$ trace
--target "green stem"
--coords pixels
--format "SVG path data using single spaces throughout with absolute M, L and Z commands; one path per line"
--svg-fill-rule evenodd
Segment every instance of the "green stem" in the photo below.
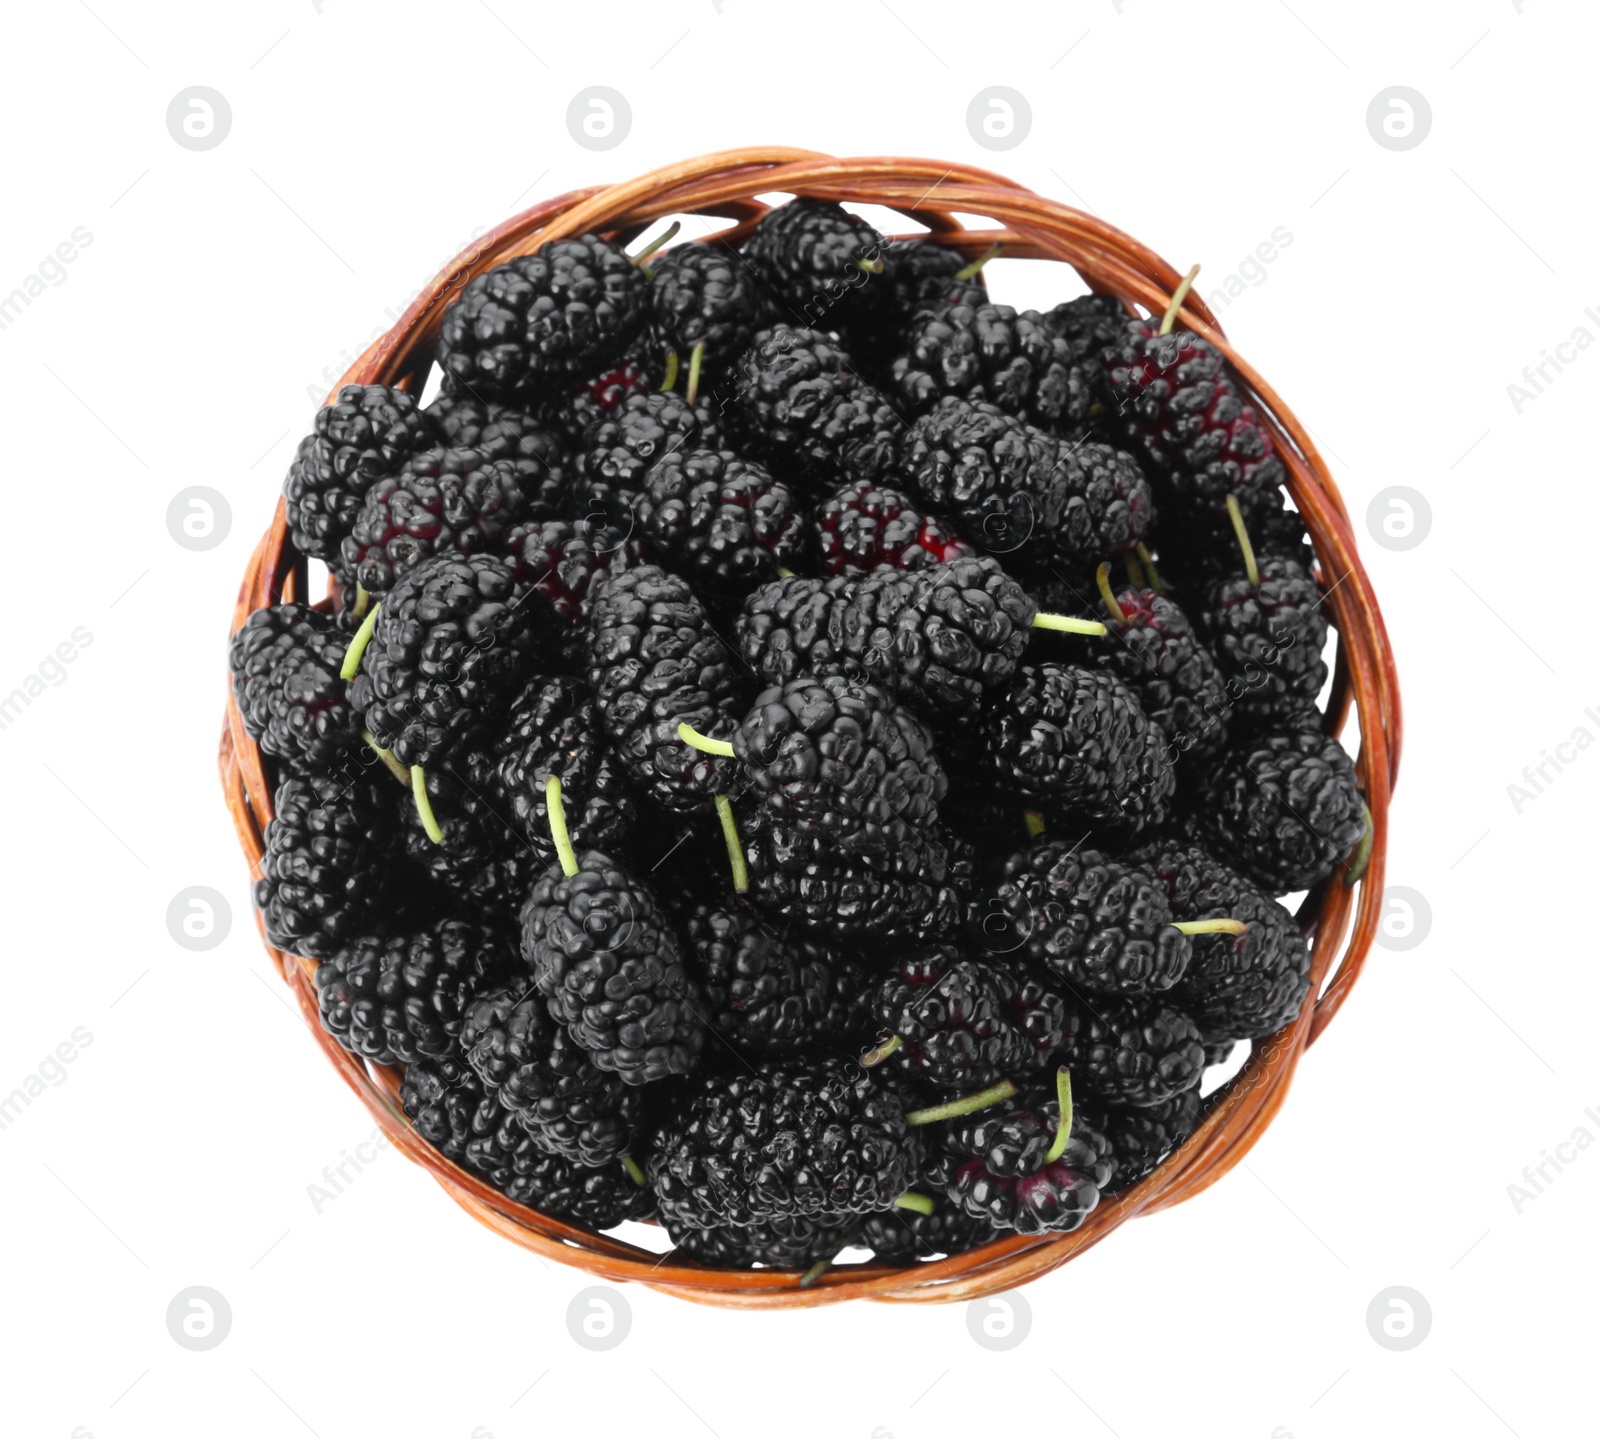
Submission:
M 1164 336 L 1171 332 L 1175 319 L 1190 291 L 1201 267 L 1197 262 L 1186 274 L 1173 294 L 1161 322 L 1158 333 Z
M 623 1156 L 621 1161 L 622 1165 L 630 1180 L 636 1185 L 642 1187 L 646 1184 L 646 1177 L 636 1160 L 631 1156 Z
M 974 260 L 956 272 L 953 278 L 958 282 L 966 282 L 975 279 L 986 265 L 1001 254 L 1003 246 L 996 242 Z
M 1045 832 L 1045 823 L 1044 816 L 1038 810 L 1026 809 L 1023 814 L 1025 829 L 1030 839 L 1036 839 Z
M 1106 626 L 1100 622 L 1047 613 L 1037 613 L 1032 622 L 1033 627 L 1046 630 L 1092 636 L 1106 635 Z
M 1344 876 L 1344 882 L 1351 887 L 1363 878 L 1367 870 L 1373 848 L 1374 834 L 1371 811 L 1363 800 L 1364 832 Z
M 365 729 L 361 732 L 363 740 L 402 784 L 410 784 L 410 776 L 405 766 L 399 762 L 392 752 L 380 746 L 371 732 Z
M 432 843 L 439 844 L 443 841 L 443 831 L 435 817 L 427 790 L 425 771 L 421 765 L 413 765 L 410 769 L 411 786 L 417 812 L 425 832 Z
M 903 1041 L 901 1036 L 896 1035 L 876 1046 L 862 1055 L 859 1062 L 865 1068 L 873 1067 L 890 1057 L 902 1047 Z
M 673 390 L 676 384 L 679 368 L 678 356 L 675 350 L 668 350 L 664 379 L 660 387 L 662 392 L 669 392 Z
M 892 1203 L 892 1208 L 909 1210 L 927 1216 L 934 1212 L 934 1201 L 929 1197 L 914 1191 L 907 1191 L 896 1198 Z
M 681 222 L 674 220 L 664 232 L 649 242 L 637 252 L 629 257 L 632 265 L 641 266 L 646 260 L 674 238 L 681 228 Z
M 719 757 L 733 757 L 734 749 L 731 743 L 714 739 L 700 733 L 686 722 L 681 722 L 677 730 L 678 737 L 686 744 L 698 750 Z
M 837 1250 L 834 1256 L 817 1261 L 802 1274 L 797 1285 L 802 1288 L 812 1287 L 832 1266 L 837 1256 Z M 861 1227 L 858 1225 L 842 1240 L 839 1247 L 841 1251 L 860 1241 Z
M 1118 603 L 1110 583 L 1111 564 L 1103 561 L 1097 568 L 1096 583 L 1107 611 L 1115 620 L 1123 623 L 1127 616 Z
M 1254 553 L 1243 518 L 1237 497 L 1230 493 L 1226 500 L 1226 508 L 1241 551 L 1247 578 L 1252 587 L 1258 586 L 1260 581 L 1259 571 Z
M 1056 1136 L 1045 1156 L 1045 1163 L 1050 1164 L 1059 1159 L 1068 1145 L 1073 1119 L 1073 1108 L 1070 1077 L 1067 1067 L 1058 1068 L 1057 1083 L 1058 1106 L 1060 1111 Z
M 1143 569 L 1136 552 L 1128 552 L 1124 557 L 1126 574 L 1129 582 L 1136 590 L 1142 590 L 1148 587 Z
M 714 801 L 724 837 L 730 864 L 734 893 L 746 894 L 749 886 L 748 872 L 741 839 L 729 797 L 724 794 L 717 794 Z
M 864 258 L 857 258 L 854 263 L 858 269 L 870 274 L 881 274 L 885 268 L 883 260 L 879 258 L 868 259 Z
M 365 588 L 358 583 L 356 589 L 356 595 L 352 613 L 355 618 L 360 619 L 364 617 L 371 602 L 371 595 Z
M 551 774 L 547 780 L 545 789 L 548 821 L 552 838 L 564 876 L 571 877 L 578 872 L 579 866 L 569 834 L 562 799 L 561 781 L 557 775 Z
M 934 1106 L 909 1112 L 905 1116 L 908 1126 L 915 1127 L 947 1119 L 955 1118 L 984 1109 L 1015 1095 L 1016 1087 L 1008 1078 L 980 1092 Z
M 373 606 L 363 619 L 347 650 L 340 668 L 340 678 L 348 681 L 354 678 L 359 670 L 364 652 L 372 636 L 382 603 Z
M 691 350 L 685 396 L 688 403 L 693 406 L 697 397 L 702 363 L 705 351 L 705 344 L 703 340 L 696 343 Z
M 1201 935 L 1217 933 L 1236 935 L 1245 933 L 1248 927 L 1245 922 L 1232 918 L 1216 918 L 1216 919 L 1175 922 L 1172 927 L 1187 935 Z
M 782 579 L 793 578 L 795 573 L 792 569 L 785 566 L 779 565 L 776 569 L 777 576 Z
M 1149 588 L 1158 595 L 1164 595 L 1165 588 L 1156 567 L 1153 557 L 1144 542 L 1140 541 L 1135 547 L 1135 553 L 1139 558 L 1149 581 Z

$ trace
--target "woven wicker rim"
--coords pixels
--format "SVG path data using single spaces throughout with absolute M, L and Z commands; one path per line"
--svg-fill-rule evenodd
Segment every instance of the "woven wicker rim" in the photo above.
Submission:
M 352 1057 L 324 1032 L 318 1020 L 313 961 L 267 947 L 318 1045 L 394 1144 L 433 1175 L 453 1199 L 480 1222 L 526 1249 L 611 1281 L 636 1281 L 690 1300 L 727 1307 L 790 1308 L 865 1298 L 895 1302 L 954 1302 L 1001 1292 L 1046 1274 L 1100 1241 L 1128 1219 L 1184 1202 L 1217 1181 L 1245 1156 L 1283 1104 L 1301 1056 L 1337 1013 L 1362 971 L 1381 912 L 1390 800 L 1401 749 L 1401 702 L 1383 618 L 1355 545 L 1344 501 L 1312 439 L 1266 381 L 1233 350 L 1203 299 L 1191 291 L 1179 322 L 1214 343 L 1231 361 L 1264 418 L 1288 471 L 1290 492 L 1313 537 L 1338 648 L 1327 727 L 1338 734 L 1354 704 L 1360 723 L 1359 775 L 1371 816 L 1373 845 L 1363 876 L 1353 886 L 1336 874 L 1305 900 L 1299 920 L 1312 940 L 1312 991 L 1294 1023 L 1253 1045 L 1249 1058 L 1188 1141 L 1143 1182 L 1101 1204 L 1071 1235 L 1003 1238 L 964 1254 L 901 1268 L 879 1263 L 840 1265 L 803 1290 L 791 1271 L 717 1271 L 599 1234 L 520 1206 L 439 1155 L 412 1130 L 398 1102 L 399 1073 Z M 1178 271 L 1137 241 L 1089 214 L 1049 200 L 989 172 L 931 160 L 889 157 L 841 158 L 776 146 L 714 153 L 648 173 L 628 183 L 569 192 L 524 211 L 482 238 L 437 275 L 389 332 L 373 343 L 336 385 L 389 383 L 419 391 L 427 376 L 444 307 L 472 277 L 552 240 L 595 230 L 626 242 L 662 216 L 693 213 L 728 221 L 714 238 L 738 242 L 767 208 L 756 196 L 774 193 L 885 205 L 971 256 L 1000 241 L 1007 257 L 1057 259 L 1071 264 L 1093 290 L 1160 314 L 1180 279 Z M 225 799 L 254 878 L 258 876 L 272 800 L 258 748 L 246 735 L 230 689 L 218 758 Z M 290 547 L 281 500 L 244 573 L 230 628 L 237 629 L 256 608 L 295 598 L 308 603 L 306 562 Z M 968 228 L 960 216 L 982 216 L 1001 228 Z

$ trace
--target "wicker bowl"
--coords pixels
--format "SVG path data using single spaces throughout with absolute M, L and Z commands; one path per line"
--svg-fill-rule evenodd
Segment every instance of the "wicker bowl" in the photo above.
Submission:
M 460 1206 L 484 1224 L 524 1248 L 611 1281 L 634 1281 L 695 1301 L 728 1307 L 788 1308 L 862 1298 L 901 1302 L 952 1302 L 1002 1292 L 1056 1269 L 1134 1217 L 1185 1201 L 1218 1180 L 1243 1158 L 1283 1103 L 1301 1056 L 1335 1016 L 1360 974 L 1381 912 L 1389 801 L 1401 748 L 1401 701 L 1382 616 L 1356 549 L 1345 504 L 1312 440 L 1267 382 L 1230 347 L 1214 314 L 1191 292 L 1178 319 L 1227 355 L 1269 428 L 1288 472 L 1290 492 L 1312 535 L 1338 651 L 1326 724 L 1336 733 L 1356 708 L 1361 740 L 1357 769 L 1371 815 L 1371 854 L 1359 878 L 1337 873 L 1304 900 L 1298 920 L 1312 941 L 1311 990 L 1297 1019 L 1277 1034 L 1254 1042 L 1247 1063 L 1211 1104 L 1195 1135 L 1141 1183 L 1101 1204 L 1079 1230 L 1066 1235 L 1002 1238 L 965 1254 L 899 1268 L 881 1263 L 841 1264 L 804 1289 L 791 1271 L 715 1271 L 599 1234 L 521 1206 L 445 1159 L 413 1131 L 398 1101 L 399 1071 L 369 1064 L 343 1050 L 319 1025 L 312 960 L 268 949 L 317 1044 L 398 1149 L 428 1170 Z M 474 244 L 436 276 L 395 325 L 365 351 L 336 385 L 386 383 L 420 391 L 428 376 L 444 309 L 470 279 L 514 256 L 529 254 L 551 240 L 594 230 L 627 241 L 662 216 L 695 213 L 727 222 L 718 237 L 738 241 L 768 207 L 754 197 L 775 192 L 886 206 L 972 256 L 1001 241 L 1006 257 L 1055 259 L 1070 263 L 1093 290 L 1160 314 L 1180 280 L 1174 268 L 1115 227 L 988 172 L 929 160 L 886 157 L 840 159 L 803 150 L 771 148 L 712 153 L 620 184 L 566 193 L 517 215 Z M 273 797 L 256 743 L 247 737 L 230 691 L 218 757 L 226 803 L 253 875 L 258 876 Z M 308 602 L 306 561 L 290 547 L 281 501 L 245 570 L 231 624 L 235 630 L 254 609 L 285 600 Z M 985 217 L 1002 228 L 966 229 L 956 213 Z

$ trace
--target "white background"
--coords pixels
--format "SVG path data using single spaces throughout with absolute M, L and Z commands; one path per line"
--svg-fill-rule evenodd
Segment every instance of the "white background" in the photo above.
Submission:
M 1600 1138 L 1592 819 L 1600 793 L 1600 751 L 1584 749 L 1518 812 L 1507 787 L 1579 728 L 1600 736 L 1592 592 L 1598 352 L 1585 350 L 1518 412 L 1506 388 L 1581 325 L 1600 338 L 1594 223 L 1593 12 L 1571 3 L 1097 0 L 1026 6 L 684 0 L 679 6 L 262 2 L 252 5 L 92 3 L 8 8 L 0 105 L 6 140 L 1 296 L 81 226 L 93 239 L 0 335 L 7 548 L 0 693 L 20 684 L 79 625 L 93 640 L 0 736 L 7 929 L 0 1094 L 23 1082 L 80 1026 L 93 1037 L 0 1136 L 5 1216 L 0 1431 L 25 1436 L 517 1436 L 564 1426 L 647 1435 L 841 1434 L 877 1438 L 1028 1431 L 1117 1436 L 1540 1435 L 1592 1433 L 1597 1147 L 1557 1150 L 1579 1127 Z M 1394 811 L 1390 880 L 1426 897 L 1432 929 L 1410 950 L 1380 949 L 1268 1135 L 1233 1176 L 1182 1209 L 1128 1226 L 1066 1270 L 1026 1289 L 1032 1332 L 1008 1353 L 979 1347 L 962 1309 L 853 1306 L 786 1315 L 719 1313 L 630 1288 L 631 1332 L 606 1354 L 578 1347 L 565 1317 L 587 1278 L 520 1253 L 463 1216 L 422 1172 L 386 1151 L 318 1213 L 307 1191 L 372 1125 L 318 1055 L 255 939 L 246 879 L 214 778 L 228 611 L 314 398 L 452 252 L 531 200 L 712 149 L 760 142 L 974 161 L 1110 218 L 1180 265 L 1200 259 L 1208 296 L 1279 226 L 1293 239 L 1220 317 L 1326 446 L 1385 607 L 1406 691 L 1409 747 Z M 168 502 L 194 484 L 226 495 L 233 526 L 219 547 L 195 554 L 168 536 Z M 168 936 L 168 903 L 190 885 L 220 890 L 233 909 L 226 941 L 198 954 Z M 194 1284 L 226 1296 L 232 1328 L 218 1348 L 191 1353 L 167 1333 L 168 1302 Z M 609 152 L 583 149 L 567 131 L 568 101 L 593 84 L 627 97 L 632 131 Z M 1032 129 L 1005 154 L 980 148 L 965 124 L 971 98 L 997 84 L 1027 97 Z M 1390 552 L 1367 536 L 1368 502 L 1394 484 L 1427 498 L 1432 528 L 1416 548 Z M 211 151 L 183 149 L 167 132 L 168 102 L 194 84 L 226 96 L 232 129 Z M 1380 1348 L 1365 1319 L 1375 1294 L 1401 1284 L 1426 1297 L 1432 1328 L 1408 1353 Z M 1432 129 L 1412 150 L 1381 147 L 1365 122 L 1372 97 L 1397 84 L 1427 97 Z M 1072 277 L 1015 263 L 992 272 L 999 298 L 1049 303 Z M 1549 1152 L 1572 1160 L 1519 1209 L 1507 1189 Z

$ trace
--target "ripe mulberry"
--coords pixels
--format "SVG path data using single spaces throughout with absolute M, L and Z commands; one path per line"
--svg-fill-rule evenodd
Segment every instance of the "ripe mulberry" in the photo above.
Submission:
M 1188 919 L 1235 918 L 1247 924 L 1244 934 L 1213 933 L 1193 936 L 1193 958 L 1173 998 L 1201 1026 L 1209 1043 L 1242 1038 L 1258 1038 L 1275 1032 L 1298 1016 L 1309 988 L 1309 949 L 1290 913 L 1243 877 L 1202 850 L 1170 840 L 1136 850 L 1128 859 L 1149 871 L 1162 886 L 1175 910 Z
M 631 1151 L 643 1116 L 643 1091 L 625 1084 L 616 1074 L 601 1070 L 554 1020 L 527 978 L 480 993 L 466 1010 L 459 1046 L 486 1089 L 517 1118 L 540 1147 L 577 1164 L 599 1167 L 616 1161 Z
M 733 735 L 733 748 L 759 796 L 779 822 L 823 841 L 843 857 L 884 855 L 932 840 L 947 783 L 927 727 L 875 686 L 837 676 L 798 679 L 760 692 Z
M 533 652 L 531 615 L 506 563 L 492 556 L 441 554 L 420 562 L 398 582 L 382 604 L 351 690 L 352 705 L 364 712 L 368 729 L 403 765 L 426 765 L 440 758 L 505 706 L 529 671 Z
M 327 767 L 355 736 L 356 726 L 345 683 L 338 674 L 350 639 L 333 617 L 291 602 L 253 611 L 230 641 L 230 666 L 234 693 L 246 732 L 260 743 L 263 754 L 310 769 Z
M 1046 662 L 1022 666 L 985 721 L 989 762 L 1002 784 L 1075 822 L 1132 834 L 1165 822 L 1176 780 L 1160 730 L 1144 712 L 1132 691 L 1111 673 Z
M 681 723 L 715 739 L 729 735 L 745 712 L 745 687 L 734 658 L 717 635 L 686 581 L 653 565 L 607 571 L 592 591 L 588 647 L 589 677 L 603 723 L 619 758 L 638 784 L 669 809 L 691 809 L 730 789 L 735 765 L 685 744 L 677 732 Z
M 592 234 L 551 242 L 534 255 L 514 258 L 473 279 L 444 313 L 437 357 L 443 371 L 467 394 L 494 400 L 532 399 L 553 383 L 579 380 L 602 363 L 619 357 L 648 317 L 649 281 L 619 248 Z
M 671 1100 L 646 1169 L 665 1218 L 684 1227 L 711 1228 L 728 1224 L 747 1225 L 783 1217 L 802 1217 L 824 1222 L 882 1211 L 915 1180 L 921 1166 L 922 1146 L 907 1122 L 898 1091 L 847 1059 L 807 1058 L 765 1062 L 754 1068 L 695 1080 Z
M 1243 504 L 1275 493 L 1284 482 L 1286 471 L 1256 410 L 1243 397 L 1220 352 L 1202 337 L 1182 330 L 1160 335 L 1158 320 L 1130 320 L 1119 339 L 1104 351 L 1105 371 L 1121 430 L 1190 507 L 1219 511 L 1230 493 Z
M 423 1057 L 442 1058 L 454 1052 L 468 1005 L 479 992 L 508 974 L 518 961 L 514 943 L 484 924 L 445 918 L 428 928 L 389 937 L 360 936 L 319 966 L 315 974 L 321 1025 L 348 1050 L 379 1063 L 409 1062 Z
M 704 1001 L 689 979 L 675 935 L 655 895 L 617 862 L 593 850 L 578 857 L 578 871 L 569 877 L 554 865 L 537 881 L 521 915 L 523 954 L 554 1016 L 601 1069 L 616 1073 L 628 1084 L 639 1085 L 687 1073 L 694 1067 L 704 1036 Z
M 859 481 L 833 492 L 816 509 L 813 525 L 826 575 L 863 575 L 879 568 L 914 570 L 973 555 L 973 549 L 940 517 L 919 513 L 910 497 L 894 489 L 882 488 L 869 481 Z
M 1245 876 L 1274 896 L 1305 890 L 1327 878 L 1362 838 L 1366 823 L 1352 759 L 1335 738 L 1316 731 L 1265 733 L 1226 754 L 1200 783 L 1192 800 L 1190 826 L 1198 843 L 1210 852 L 1228 855 Z
M 1074 990 L 1107 995 L 1148 995 L 1171 989 L 1182 979 L 1192 961 L 1191 937 L 1173 927 L 1174 913 L 1160 884 L 1140 868 L 1113 860 L 1075 840 L 1042 840 L 1012 857 L 996 890 L 976 898 L 969 909 L 968 924 L 981 939 L 999 911 L 1009 919 L 1008 932 L 1022 941 L 1017 950 Z
M 410 394 L 384 385 L 346 385 L 335 401 L 316 412 L 312 433 L 301 442 L 284 483 L 286 515 L 292 543 L 300 553 L 337 566 L 342 541 L 350 533 L 368 491 L 379 479 L 394 474 L 407 459 L 436 442 L 432 427 Z

